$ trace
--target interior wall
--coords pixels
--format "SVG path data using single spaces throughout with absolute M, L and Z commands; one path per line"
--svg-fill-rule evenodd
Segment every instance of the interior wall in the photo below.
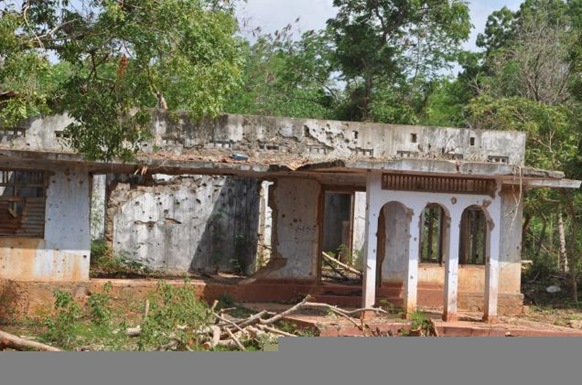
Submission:
M 272 247 L 273 251 L 271 261 L 276 258 L 279 262 L 278 268 L 269 274 L 269 278 L 282 278 L 313 279 L 317 278 L 317 257 L 319 250 L 319 201 L 321 186 L 317 181 L 308 179 L 288 178 L 279 178 L 275 183 L 272 190 L 271 203 L 273 222 Z
M 0 237 L 0 279 L 9 279 L 25 281 L 81 281 L 89 279 L 90 254 L 91 235 L 90 230 L 90 181 L 87 170 L 80 168 L 69 167 L 55 170 L 49 181 L 46 198 L 45 230 L 43 238 L 36 238 Z

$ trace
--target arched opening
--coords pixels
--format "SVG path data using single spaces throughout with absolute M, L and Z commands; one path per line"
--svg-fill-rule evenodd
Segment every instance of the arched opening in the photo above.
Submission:
M 442 266 L 444 254 L 446 255 L 449 234 L 447 225 L 449 220 L 446 212 L 444 208 L 438 204 L 429 203 L 424 209 L 421 214 L 420 239 L 420 262 L 425 263 L 437 263 Z
M 388 289 L 392 287 L 400 289 L 401 286 L 405 279 L 406 272 L 409 255 L 410 218 L 408 217 L 407 208 L 402 203 L 393 201 L 384 205 L 380 211 L 378 222 L 376 283 L 378 287 L 384 287 Z
M 482 307 L 481 303 L 487 285 L 486 278 L 486 263 L 489 250 L 490 232 L 487 213 L 482 207 L 476 206 L 469 206 L 462 213 L 460 224 L 460 235 L 458 248 L 459 254 L 458 287 L 458 297 L 459 307 L 464 308 L 470 311 L 481 311 Z
M 478 206 L 470 206 L 464 210 L 461 219 L 461 223 L 460 227 L 461 231 L 459 246 L 459 265 L 485 265 L 489 234 L 486 215 L 483 209 Z

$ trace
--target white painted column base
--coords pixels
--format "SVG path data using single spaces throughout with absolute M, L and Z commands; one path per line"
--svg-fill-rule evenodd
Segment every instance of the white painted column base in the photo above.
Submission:
M 449 242 L 444 251 L 445 263 L 445 281 L 444 304 L 444 309 L 442 319 L 445 321 L 454 321 L 458 319 L 457 310 L 458 312 L 458 280 L 459 258 L 459 251 L 461 218 L 462 214 L 456 211 L 450 213 L 450 222 L 448 223 L 449 231 Z
M 374 190 L 371 186 L 371 181 L 369 177 L 366 192 L 366 213 L 364 259 L 365 263 L 364 268 L 362 308 L 372 308 L 375 304 L 376 288 L 377 251 L 377 241 L 378 219 L 379 214 L 378 205 L 375 198 Z

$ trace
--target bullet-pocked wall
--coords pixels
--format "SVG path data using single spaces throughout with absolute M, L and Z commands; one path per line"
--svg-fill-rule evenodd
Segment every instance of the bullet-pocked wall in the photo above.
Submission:
M 319 231 L 318 210 L 321 185 L 314 180 L 295 178 L 279 178 L 274 184 L 271 191 L 270 204 L 272 211 L 273 228 L 272 241 L 272 253 L 271 257 L 272 265 L 278 267 L 268 274 L 269 278 L 315 279 L 317 275 L 317 257 L 319 246 Z
M 44 228 L 38 234 L 30 235 L 16 234 L 0 236 L 0 279 L 27 281 L 83 281 L 89 279 L 90 252 L 91 241 L 89 220 L 90 204 L 90 180 L 87 170 L 82 168 L 69 167 L 47 170 L 47 180 L 45 193 L 46 201 L 44 208 L 39 208 L 38 221 L 44 221 Z M 25 204 L 23 217 L 31 214 Z M 36 172 L 43 170 L 30 170 Z
M 105 227 L 105 238 L 110 241 L 116 254 L 124 255 L 153 269 L 174 273 L 187 272 L 213 272 L 222 271 L 252 273 L 255 269 L 258 239 L 260 208 L 260 182 L 252 178 L 192 175 L 188 176 L 176 176 L 158 175 L 130 178 L 119 175 L 109 175 L 108 179 Z

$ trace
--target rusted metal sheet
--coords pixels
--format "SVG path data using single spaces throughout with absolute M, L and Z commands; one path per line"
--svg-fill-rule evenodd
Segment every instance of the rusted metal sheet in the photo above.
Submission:
M 47 174 L 43 171 L 31 171 L 0 169 L 0 236 L 15 236 L 43 238 L 44 234 L 46 199 Z

